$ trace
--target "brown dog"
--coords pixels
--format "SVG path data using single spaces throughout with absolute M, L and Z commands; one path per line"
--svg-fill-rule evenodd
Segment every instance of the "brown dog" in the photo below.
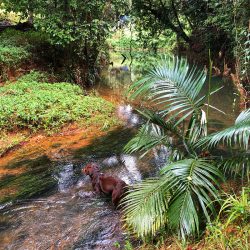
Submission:
M 112 195 L 112 199 L 113 205 L 117 207 L 121 198 L 126 190 L 127 186 L 127 185 L 124 181 L 117 177 L 108 176 L 100 172 L 98 165 L 95 163 L 88 163 L 82 170 L 83 173 L 90 176 L 92 184 L 94 191 L 98 193 L 98 194 L 103 193 Z

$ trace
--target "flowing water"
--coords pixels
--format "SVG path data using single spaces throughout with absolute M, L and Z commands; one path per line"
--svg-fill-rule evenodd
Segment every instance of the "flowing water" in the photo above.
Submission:
M 1 195 L 7 197 L 2 204 L 0 212 L 0 249 L 98 249 L 122 249 L 127 236 L 122 227 L 120 211 L 114 209 L 109 197 L 98 196 L 93 193 L 89 177 L 81 175 L 81 168 L 87 163 L 93 161 L 100 163 L 102 172 L 118 176 L 129 184 L 133 184 L 147 177 L 153 176 L 167 159 L 167 151 L 163 148 L 156 150 L 145 158 L 140 159 L 138 155 L 128 155 L 123 153 L 123 147 L 134 134 L 138 125 L 141 121 L 140 117 L 132 110 L 131 106 L 126 104 L 123 94 L 132 79 L 128 66 L 122 68 L 119 65 L 117 70 L 111 69 L 106 77 L 108 86 L 104 87 L 103 83 L 94 90 L 104 97 L 117 103 L 117 115 L 126 122 L 124 127 L 113 130 L 104 136 L 94 137 L 88 145 L 76 148 L 64 157 L 62 153 L 53 158 L 41 154 L 37 155 L 31 152 L 22 153 L 15 159 L 5 163 L 5 168 L 10 172 L 0 175 L 0 189 L 5 190 Z M 212 104 L 229 115 L 224 115 L 213 110 L 210 111 L 210 121 L 218 128 L 232 124 L 239 111 L 237 107 L 238 97 L 232 91 L 233 85 L 227 81 L 223 83 L 224 87 L 223 91 L 215 94 L 212 99 Z M 213 87 L 221 85 L 221 79 L 213 79 Z M 15 204 L 10 200 L 15 199 Z M 54 148 L 60 145 L 54 144 Z M 38 143 L 35 147 L 39 147 Z
M 120 219 L 120 211 L 114 209 L 109 197 L 98 196 L 93 192 L 89 177 L 83 176 L 80 169 L 87 163 L 93 161 L 98 162 L 102 167 L 102 172 L 118 176 L 127 183 L 131 184 L 153 175 L 164 160 L 167 154 L 163 154 L 161 149 L 142 161 L 138 156 L 123 154 L 122 149 L 134 133 L 134 128 L 140 121 L 138 115 L 133 113 L 130 105 L 118 107 L 118 112 L 126 122 L 126 126 L 122 129 L 112 131 L 103 137 L 97 138 L 88 146 L 75 150 L 72 154 L 69 161 L 51 161 L 48 157 L 44 156 L 33 159 L 24 159 L 18 162 L 13 162 L 8 165 L 9 169 L 17 168 L 26 164 L 26 171 L 13 181 L 14 176 L 6 175 L 1 181 L 2 186 L 7 182 L 12 183 L 14 189 L 21 182 L 19 201 L 15 204 L 9 203 L 3 205 L 0 214 L 0 249 L 118 249 L 114 246 L 119 243 L 122 247 L 127 235 L 122 230 Z M 32 196 L 32 191 L 36 198 L 26 198 Z

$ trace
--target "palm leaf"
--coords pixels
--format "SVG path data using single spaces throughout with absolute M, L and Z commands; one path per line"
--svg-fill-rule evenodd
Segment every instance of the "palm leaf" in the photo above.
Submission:
M 142 116 L 148 120 L 148 122 L 152 123 L 159 126 L 163 129 L 165 133 L 168 132 L 170 132 L 180 138 L 182 138 L 182 132 L 179 128 L 174 126 L 175 125 L 174 122 L 170 121 L 166 121 L 166 120 L 163 116 L 158 113 L 153 112 L 149 110 L 143 110 L 145 111 L 137 110 Z
M 166 135 L 161 127 L 155 124 L 151 123 L 148 122 L 142 126 L 136 136 L 129 141 L 124 148 L 125 153 L 131 153 L 141 151 L 145 151 L 144 155 L 150 151 L 152 149 L 158 145 L 161 145 L 170 146 L 170 143 L 168 135 Z
M 191 118 L 189 122 L 189 125 L 186 134 L 184 138 L 183 143 L 184 144 L 186 149 L 190 156 L 196 157 L 198 153 L 198 149 L 196 146 L 197 141 L 198 141 L 202 138 L 207 135 L 207 123 L 206 114 L 201 108 L 201 113 L 199 117 L 193 116 Z
M 232 156 L 229 158 L 224 159 L 221 161 L 220 166 L 226 174 L 229 174 L 234 177 L 239 176 L 241 176 L 242 179 L 247 179 L 249 183 L 250 179 L 250 154 L 245 152 L 239 153 L 238 151 L 237 155 Z
M 197 70 L 197 67 L 190 67 L 186 59 L 175 57 L 167 57 L 165 56 L 154 69 L 148 72 L 145 78 L 133 84 L 130 89 L 133 93 L 130 98 L 133 98 L 146 93 L 150 96 L 151 101 L 155 104 L 160 106 L 164 115 L 169 115 L 175 113 L 174 115 L 170 116 L 169 121 L 178 117 L 177 125 L 194 113 L 200 114 L 200 108 L 203 104 L 205 96 L 199 97 L 200 92 L 205 83 L 206 75 L 205 71 Z
M 207 136 L 207 124 L 206 113 L 202 110 L 201 109 L 201 114 L 198 120 L 195 116 L 190 119 L 190 121 L 188 129 L 185 137 L 186 141 L 188 141 L 189 144 L 193 145 L 201 138 L 205 136 Z
M 200 212 L 202 211 L 206 219 L 210 221 L 210 214 L 215 212 L 214 201 L 219 199 L 217 188 L 218 183 L 216 178 L 222 178 L 219 170 L 208 162 L 202 159 L 185 159 L 168 165 L 162 169 L 160 178 L 152 180 L 146 180 L 134 187 L 123 200 L 125 219 L 126 223 L 136 232 L 142 237 L 149 235 L 153 235 L 161 228 L 166 225 L 177 231 L 183 239 L 188 235 L 193 235 L 199 231 L 200 220 Z
M 183 239 L 187 235 L 199 233 L 199 227 L 200 221 L 198 214 L 199 212 L 197 208 L 200 208 L 203 212 L 207 220 L 210 221 L 210 214 L 211 212 L 215 214 L 215 209 L 213 203 L 214 200 L 219 200 L 219 195 L 217 189 L 219 185 L 217 179 L 222 177 L 220 171 L 214 166 L 203 159 L 185 159 L 169 165 L 162 169 L 163 174 L 173 173 L 169 176 L 175 176 L 176 181 L 178 184 L 178 189 L 174 190 L 172 198 L 169 202 L 169 206 L 168 217 L 171 227 L 177 230 Z
M 143 237 L 147 235 L 154 235 L 167 221 L 166 213 L 169 196 L 167 189 L 169 182 L 163 178 L 157 179 L 150 179 L 146 180 L 139 184 L 134 185 L 133 189 L 129 191 L 123 199 L 121 204 L 123 208 L 124 214 L 124 219 L 128 226 L 140 236 Z
M 249 109 L 242 111 L 240 114 L 237 118 L 234 125 L 219 132 L 214 133 L 200 140 L 197 144 L 197 146 L 201 146 L 205 144 L 209 147 L 214 147 L 218 145 L 220 143 L 225 143 L 231 147 L 234 144 L 238 144 L 246 150 L 248 149 L 250 134 L 250 109 Z

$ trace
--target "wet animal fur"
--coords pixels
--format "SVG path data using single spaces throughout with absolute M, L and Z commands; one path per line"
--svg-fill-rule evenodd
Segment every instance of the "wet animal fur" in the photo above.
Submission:
M 100 172 L 98 165 L 95 163 L 88 163 L 82 170 L 83 173 L 90 176 L 93 188 L 96 193 L 101 194 L 99 193 L 111 194 L 112 198 L 112 203 L 113 203 L 115 207 L 117 207 L 127 188 L 127 184 L 122 180 L 118 177 L 108 176 Z

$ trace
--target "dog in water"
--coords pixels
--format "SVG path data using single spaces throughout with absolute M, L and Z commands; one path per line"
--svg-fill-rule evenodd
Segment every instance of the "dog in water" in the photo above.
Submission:
M 82 170 L 83 173 L 90 176 L 93 188 L 96 193 L 101 194 L 101 193 L 110 194 L 112 197 L 112 203 L 113 203 L 115 207 L 117 207 L 126 190 L 128 186 L 124 181 L 117 177 L 109 176 L 100 172 L 99 166 L 95 163 L 88 163 Z

